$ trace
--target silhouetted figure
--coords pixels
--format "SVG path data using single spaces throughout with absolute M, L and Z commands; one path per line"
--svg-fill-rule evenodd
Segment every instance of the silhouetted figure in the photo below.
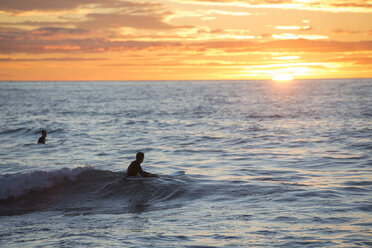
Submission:
M 126 177 L 134 177 L 138 176 L 147 177 L 158 177 L 158 175 L 157 174 L 153 174 L 142 170 L 141 163 L 143 162 L 144 158 L 144 153 L 140 152 L 139 151 L 136 155 L 136 160 L 131 163 L 128 168 L 127 171 Z
M 42 130 L 42 137 L 39 138 L 38 143 L 39 144 L 45 144 L 46 139 L 45 139 L 47 136 L 47 132 L 44 130 Z

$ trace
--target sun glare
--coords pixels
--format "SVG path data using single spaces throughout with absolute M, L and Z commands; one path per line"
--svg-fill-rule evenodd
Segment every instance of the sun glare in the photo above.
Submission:
M 275 75 L 272 79 L 272 80 L 277 81 L 292 81 L 293 79 L 293 77 L 291 75 L 287 74 L 277 74 L 279 75 Z

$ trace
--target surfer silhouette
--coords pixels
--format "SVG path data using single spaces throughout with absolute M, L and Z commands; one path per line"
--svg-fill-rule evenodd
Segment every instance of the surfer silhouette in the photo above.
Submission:
M 44 130 L 42 130 L 42 136 L 39 138 L 38 143 L 39 144 L 45 144 L 46 139 L 45 139 L 47 135 L 47 132 Z
M 139 151 L 136 155 L 136 160 L 132 162 L 131 163 L 128 167 L 127 170 L 126 178 L 129 177 L 134 177 L 138 176 L 145 177 L 158 177 L 158 175 L 157 174 L 153 174 L 142 170 L 141 163 L 143 162 L 144 158 L 144 153 L 140 152 Z

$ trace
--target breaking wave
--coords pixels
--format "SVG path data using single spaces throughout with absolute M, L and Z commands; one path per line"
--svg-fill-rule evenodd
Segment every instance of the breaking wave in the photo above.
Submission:
M 183 200 L 189 200 L 199 196 L 191 192 L 187 177 L 181 176 L 161 176 L 161 178 L 145 178 L 142 180 L 123 180 L 123 173 L 95 169 L 95 168 L 88 166 L 71 169 L 65 168 L 53 171 L 37 171 L 26 173 L 9 174 L 0 176 L 0 215 L 10 215 L 21 214 L 48 209 L 78 214 L 101 213 L 110 213 L 138 211 L 138 209 L 151 208 L 149 209 L 169 208 L 173 206 L 179 206 Z M 184 199 L 179 201 L 176 199 Z
M 44 189 L 49 188 L 58 184 L 65 180 L 75 180 L 76 176 L 84 172 L 89 170 L 93 170 L 93 167 L 88 166 L 71 169 L 65 168 L 53 171 L 35 171 L 27 173 L 21 173 L 1 175 L 0 178 L 0 201 L 12 197 L 18 197 L 23 195 L 30 191 L 39 191 Z

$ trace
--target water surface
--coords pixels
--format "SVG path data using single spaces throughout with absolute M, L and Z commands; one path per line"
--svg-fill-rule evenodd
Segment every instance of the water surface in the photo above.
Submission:
M 258 247 L 371 247 L 372 175 L 371 171 L 372 131 L 372 79 L 338 79 L 334 80 L 296 80 L 285 84 L 268 81 L 193 81 L 139 82 L 0 82 L 0 246 L 7 247 L 66 247 L 89 246 L 118 247 Z M 122 175 L 138 150 L 145 153 L 144 169 L 159 174 L 161 178 L 138 181 L 122 180 Z M 47 142 L 44 146 L 36 144 L 42 129 L 48 130 Z M 176 171 L 187 171 L 185 176 L 170 176 Z

